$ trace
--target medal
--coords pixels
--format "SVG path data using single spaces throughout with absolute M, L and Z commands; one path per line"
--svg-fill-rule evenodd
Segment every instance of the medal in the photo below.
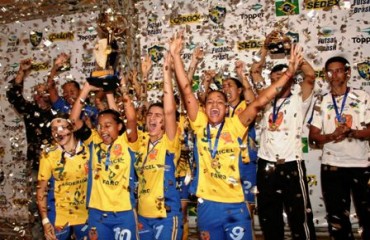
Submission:
M 332 97 L 333 106 L 335 111 L 336 117 L 337 122 L 340 124 L 345 124 L 346 122 L 346 117 L 344 113 L 343 115 L 343 111 L 346 103 L 346 100 L 348 96 L 349 90 L 351 88 L 347 87 L 346 91 L 342 100 L 341 107 L 339 111 L 335 98 L 334 98 L 333 94 Z
M 281 108 L 288 99 L 290 98 L 291 94 L 283 100 L 279 106 L 277 106 L 277 98 L 275 98 L 273 104 L 272 119 L 270 123 L 270 127 L 269 130 L 272 131 L 276 131 L 278 128 L 279 127 L 276 122 L 278 118 L 279 114 L 279 112 Z
M 269 130 L 272 131 L 276 131 L 277 130 L 277 126 L 276 123 L 271 123 L 270 126 Z

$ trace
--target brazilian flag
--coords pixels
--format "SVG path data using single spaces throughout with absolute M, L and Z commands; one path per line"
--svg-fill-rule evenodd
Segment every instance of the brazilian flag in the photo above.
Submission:
M 299 14 L 299 1 L 297 0 L 275 0 L 275 8 L 276 16 L 281 16 L 294 15 Z

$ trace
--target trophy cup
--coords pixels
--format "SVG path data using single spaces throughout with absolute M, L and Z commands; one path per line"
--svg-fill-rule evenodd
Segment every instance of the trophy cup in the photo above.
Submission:
M 119 85 L 119 81 L 118 72 L 116 69 L 119 64 L 119 45 L 117 39 L 121 38 L 127 27 L 127 23 L 125 18 L 119 13 L 110 8 L 105 11 L 99 14 L 97 21 L 98 26 L 105 38 L 100 39 L 94 50 L 94 55 L 97 65 L 97 69 L 90 74 L 92 75 L 86 79 L 92 85 L 101 88 L 105 91 L 111 91 L 116 89 Z
M 282 55 L 282 57 L 285 57 L 285 55 L 289 55 L 292 46 L 292 42 L 291 38 L 282 32 L 280 31 L 273 31 L 270 36 L 270 42 L 269 42 L 267 47 L 272 55 Z

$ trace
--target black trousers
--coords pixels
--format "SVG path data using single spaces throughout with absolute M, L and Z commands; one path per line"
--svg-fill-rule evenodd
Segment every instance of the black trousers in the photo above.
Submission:
M 357 216 L 359 221 L 359 225 L 362 229 L 362 239 L 370 240 L 370 195 L 369 184 L 370 168 L 353 168 L 335 167 L 322 164 L 321 167 L 321 181 L 322 191 L 327 213 L 327 218 L 329 230 L 332 239 L 339 240 L 343 240 L 354 239 L 350 218 L 351 195 L 352 195 Z
M 283 209 L 286 212 L 293 239 L 302 240 L 308 239 L 312 240 L 316 239 L 315 229 L 313 223 L 313 215 L 308 194 L 308 189 L 306 177 L 306 170 L 304 161 L 300 160 L 278 164 L 261 159 L 258 159 L 257 180 L 257 186 L 258 190 L 257 199 L 257 211 L 261 227 L 265 240 L 284 240 L 284 228 Z

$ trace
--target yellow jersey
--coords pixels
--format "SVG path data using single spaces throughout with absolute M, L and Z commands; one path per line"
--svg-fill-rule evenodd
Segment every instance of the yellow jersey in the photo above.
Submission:
M 41 155 L 38 176 L 38 181 L 50 181 L 53 186 L 52 191 L 50 193 L 55 200 L 55 206 L 48 206 L 53 208 L 52 213 L 55 209 L 55 226 L 60 227 L 67 225 L 77 225 L 86 223 L 88 215 L 86 205 L 88 166 L 89 153 L 87 147 L 83 145 L 79 142 L 75 156 L 62 151 L 64 150 L 59 146 L 55 145 L 43 151 Z
M 98 133 L 94 130 L 92 130 L 92 135 L 84 142 L 89 146 L 91 157 L 90 155 L 89 170 L 88 195 L 88 207 L 97 209 L 103 211 L 117 212 L 130 210 L 135 207 L 134 192 L 135 177 L 134 172 L 135 151 L 138 149 L 138 141 L 131 143 L 128 141 L 126 133 L 121 134 L 109 147 L 103 143 Z
M 135 166 L 138 177 L 138 214 L 144 217 L 155 218 L 164 218 L 170 215 L 179 213 L 181 208 L 180 203 L 180 197 L 179 193 L 176 189 L 175 168 L 176 170 L 176 153 L 178 152 L 179 144 L 179 130 L 177 133 L 173 141 L 169 140 L 166 134 L 154 143 L 150 143 L 149 137 L 148 133 L 139 131 L 139 137 L 140 145 Z
M 199 111 L 194 122 L 190 121 L 191 126 L 194 131 L 196 141 L 194 148 L 195 159 L 197 167 L 190 191 L 194 193 L 198 197 L 217 202 L 234 203 L 243 202 L 244 198 L 242 185 L 240 177 L 240 170 L 239 168 L 242 163 L 241 150 L 242 139 L 248 128 L 243 125 L 237 116 L 230 118 L 227 117 L 217 128 L 210 127 L 208 123 L 208 119 L 206 115 L 203 111 Z

